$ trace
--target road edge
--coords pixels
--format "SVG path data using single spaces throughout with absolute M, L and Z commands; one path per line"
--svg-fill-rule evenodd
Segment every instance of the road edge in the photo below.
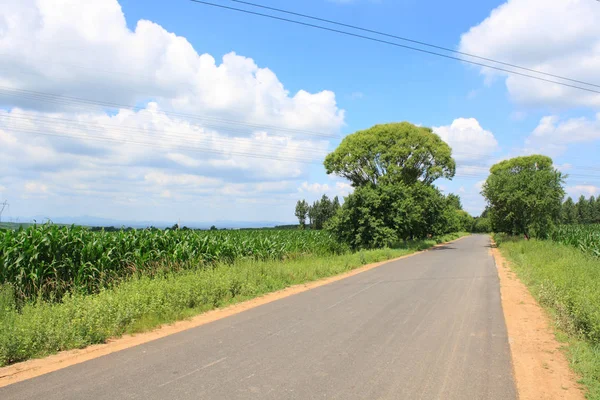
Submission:
M 502 311 L 504 315 L 511 355 L 513 374 L 519 400 L 556 399 L 581 400 L 585 399 L 584 389 L 578 382 L 578 377 L 571 369 L 568 361 L 562 349 L 565 346 L 556 339 L 551 321 L 545 310 L 534 299 L 526 285 L 522 283 L 511 267 L 511 263 L 503 256 L 491 238 L 491 250 L 497 270 L 500 286 Z
M 124 335 L 117 338 L 109 339 L 106 343 L 88 346 L 82 349 L 68 350 L 42 358 L 28 360 L 0 368 L 0 388 L 49 373 L 139 345 L 225 318 L 245 311 L 266 304 L 347 278 L 386 264 L 424 253 L 434 248 L 458 241 L 471 235 L 467 235 L 450 241 L 437 244 L 427 249 L 418 251 L 395 258 L 363 266 L 341 274 L 302 284 L 295 285 L 248 300 L 205 312 L 186 320 L 178 321 L 171 324 L 160 326 L 150 331 L 131 335 Z

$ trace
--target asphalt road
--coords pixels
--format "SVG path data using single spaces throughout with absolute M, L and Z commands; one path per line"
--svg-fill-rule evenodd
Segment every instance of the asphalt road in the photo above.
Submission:
M 487 236 L 477 235 L 396 262 L 205 325 L 0 389 L 1 399 L 310 399 L 516 399 L 506 330 L 500 302 L 499 285 L 493 259 L 489 253 Z

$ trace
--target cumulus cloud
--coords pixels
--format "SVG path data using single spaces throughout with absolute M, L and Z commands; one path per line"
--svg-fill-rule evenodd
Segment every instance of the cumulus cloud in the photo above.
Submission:
M 321 184 L 316 182 L 312 183 L 305 181 L 297 189 L 299 193 L 304 193 L 314 198 L 322 196 L 324 193 L 330 197 L 338 196 L 339 197 L 344 197 L 351 193 L 354 189 L 349 183 L 341 181 L 336 181 L 335 184 L 330 185 L 326 183 Z
M 306 182 L 303 182 L 297 190 L 301 193 L 305 192 L 312 193 L 322 194 L 330 190 L 330 188 L 328 184 L 313 183 L 309 183 L 305 181 Z
M 600 113 L 598 113 L 595 119 L 589 119 L 584 117 L 562 120 L 557 116 L 547 116 L 542 118 L 537 126 L 528 139 L 532 141 L 550 141 L 563 144 L 579 142 L 588 142 L 600 139 Z
M 459 47 L 460 51 L 498 60 L 545 72 L 596 84 L 600 82 L 600 10 L 597 2 L 586 0 L 547 1 L 543 0 L 510 0 L 493 10 L 487 18 L 462 35 Z M 512 98 L 518 102 L 536 105 L 589 106 L 597 108 L 600 104 L 600 94 L 583 91 L 519 76 L 511 75 L 491 69 L 481 68 L 481 73 L 488 79 L 502 77 Z
M 459 162 L 467 163 L 471 161 L 486 159 L 499 149 L 498 144 L 492 132 L 483 129 L 478 121 L 474 118 L 456 118 L 450 125 L 434 127 L 432 129 L 437 134 L 452 148 L 454 158 Z
M 212 55 L 199 53 L 187 39 L 168 31 L 152 21 L 140 20 L 130 30 L 117 0 L 80 1 L 62 0 L 60 7 L 52 0 L 25 0 L 4 4 L 0 10 L 0 52 L 2 56 L 0 80 L 0 181 L 6 187 L 31 195 L 35 192 L 59 196 L 111 196 L 127 203 L 147 198 L 148 193 L 159 198 L 177 198 L 190 193 L 251 195 L 284 187 L 293 193 L 297 184 L 290 184 L 289 180 L 302 179 L 309 163 L 322 159 L 329 147 L 328 135 L 336 135 L 344 123 L 344 111 L 337 107 L 334 93 L 326 90 L 316 93 L 301 90 L 291 94 L 271 69 L 258 66 L 253 59 L 231 52 L 218 61 Z M 44 97 L 37 92 L 57 94 L 61 97 Z M 93 104 L 76 99 L 93 99 Z M 123 107 L 135 104 L 140 107 Z
M 584 195 L 586 198 L 590 196 L 597 196 L 600 192 L 600 187 L 595 186 L 591 185 L 575 185 L 573 186 L 569 186 L 566 188 L 567 196 L 569 196 L 576 200 L 576 199 L 582 195 Z
M 541 153 L 553 156 L 558 156 L 565 152 L 569 144 L 576 143 L 592 142 L 600 140 L 600 113 L 598 113 L 594 119 L 583 117 L 563 119 L 555 115 L 542 117 L 538 124 L 525 141 L 525 146 L 521 151 L 526 154 L 537 153 Z

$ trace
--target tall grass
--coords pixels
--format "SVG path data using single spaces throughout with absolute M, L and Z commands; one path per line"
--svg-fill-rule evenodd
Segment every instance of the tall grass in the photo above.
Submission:
M 600 259 L 569 244 L 563 244 L 548 240 L 522 240 L 496 235 L 496 239 L 503 254 L 511 261 L 519 277 L 529 288 L 540 304 L 547 308 L 551 313 L 561 336 L 570 343 L 568 354 L 572 366 L 582 377 L 582 381 L 589 389 L 588 398 L 600 400 Z

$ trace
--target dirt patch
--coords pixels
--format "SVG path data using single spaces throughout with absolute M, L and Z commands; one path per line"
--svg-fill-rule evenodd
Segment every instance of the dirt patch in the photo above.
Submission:
M 570 368 L 567 360 L 561 349 L 563 345 L 556 340 L 550 320 L 545 311 L 540 307 L 527 288 L 510 268 L 510 264 L 501 254 L 497 248 L 492 248 L 492 253 L 495 259 L 499 277 L 502 303 L 509 339 L 514 373 L 519 399 L 523 400 L 544 399 L 585 399 L 584 391 L 577 382 L 578 378 Z
M 356 275 L 387 263 L 416 255 L 429 250 L 424 250 L 392 259 L 367 265 L 342 274 L 304 284 L 297 285 L 223 308 L 209 311 L 187 320 L 176 322 L 172 324 L 159 327 L 151 331 L 133 335 L 125 335 L 119 338 L 111 339 L 103 344 L 94 345 L 81 349 L 65 351 L 44 358 L 29 360 L 0 368 L 0 387 L 2 387 L 77 364 L 115 352 L 129 348 L 176 333 L 212 322 L 277 300 Z M 440 244 L 432 247 L 442 246 L 464 238 L 464 237 Z

